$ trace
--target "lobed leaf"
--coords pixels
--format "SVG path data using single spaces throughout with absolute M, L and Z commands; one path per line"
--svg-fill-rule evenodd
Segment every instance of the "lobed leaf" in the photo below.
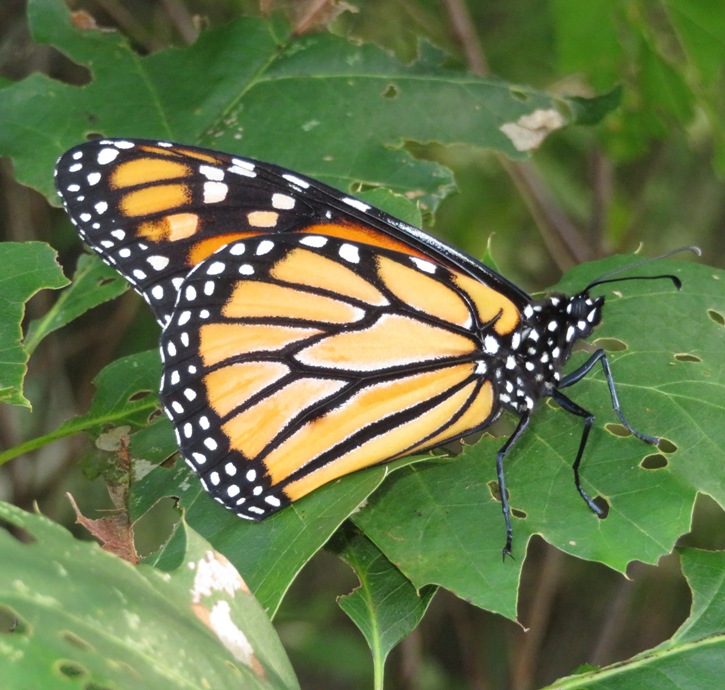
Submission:
M 52 248 L 39 242 L 14 243 L 6 242 L 0 244 L 0 323 L 4 325 L 0 330 L 0 402 L 28 407 L 30 403 L 23 394 L 23 383 L 26 372 L 29 352 L 23 344 L 21 324 L 25 313 L 25 303 L 41 289 L 58 289 L 69 283 L 56 261 L 56 254 Z

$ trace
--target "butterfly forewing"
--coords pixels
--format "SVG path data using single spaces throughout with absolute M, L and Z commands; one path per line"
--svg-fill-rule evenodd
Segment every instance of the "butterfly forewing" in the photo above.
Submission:
M 149 303 L 162 326 L 170 316 L 180 283 L 189 270 L 226 244 L 250 236 L 294 232 L 332 236 L 425 257 L 433 253 L 439 261 L 454 266 L 462 261 L 475 277 L 482 275 L 491 285 L 512 295 L 520 308 L 527 302 L 527 296 L 500 276 L 451 247 L 358 200 L 349 197 L 311 179 L 276 166 L 205 149 L 139 140 L 94 140 L 70 150 L 58 161 L 55 184 L 68 212 L 84 240 L 108 263 L 115 267 Z
M 480 371 L 480 350 L 475 332 L 481 323 L 475 300 L 456 283 L 459 277 L 444 268 L 411 256 L 318 235 L 282 235 L 233 242 L 193 269 L 181 287 L 172 319 L 164 330 L 161 344 L 165 365 L 162 400 L 177 429 L 182 453 L 215 497 L 244 517 L 259 518 L 344 474 L 459 437 L 487 424 L 494 413 L 493 384 Z

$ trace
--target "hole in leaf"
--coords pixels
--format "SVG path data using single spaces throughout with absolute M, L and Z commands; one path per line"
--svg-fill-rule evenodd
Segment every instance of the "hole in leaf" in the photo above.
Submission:
M 698 356 L 687 353 L 678 353 L 674 355 L 676 360 L 684 362 L 690 362 L 699 363 L 703 360 Z
M 707 312 L 708 316 L 716 323 L 721 326 L 725 326 L 725 315 L 713 309 L 709 309 Z
M 389 84 L 386 88 L 382 95 L 385 99 L 396 99 L 400 95 L 400 91 L 398 87 L 393 84 Z
M 93 646 L 85 640 L 72 632 L 68 631 L 62 631 L 60 634 L 61 638 L 63 639 L 73 646 L 84 651 L 93 651 Z
M 496 502 L 501 503 L 501 496 L 499 488 L 498 481 L 492 480 L 487 483 L 487 485 L 490 493 L 492 497 Z M 509 495 L 507 491 L 507 498 Z
M 25 529 L 11 522 L 0 518 L 0 528 L 5 530 L 18 541 L 25 544 L 30 544 L 35 543 L 36 539 L 32 534 Z
M 593 344 L 598 348 L 603 349 L 608 352 L 614 352 L 623 351 L 628 349 L 628 345 L 620 339 L 611 337 L 599 338 L 595 340 Z
M 631 433 L 624 425 L 615 423 L 608 423 L 603 426 L 607 431 L 613 435 L 621 438 L 625 438 L 631 436 Z
M 515 425 L 514 421 L 510 416 L 506 415 L 498 419 L 490 426 L 485 430 L 492 438 L 507 438 L 511 436 L 515 430 Z M 547 401 L 551 399 L 548 397 Z
M 525 519 L 527 518 L 527 514 L 526 512 L 519 509 L 515 509 L 511 508 L 511 514 L 515 517 L 519 519 Z
M 129 402 L 133 402 L 137 401 L 142 400 L 152 394 L 152 391 L 148 390 L 141 390 L 143 391 L 138 391 L 131 395 L 128 399 Z
M 550 397 L 547 397 L 545 403 L 550 409 L 555 410 L 559 410 L 561 409 L 559 405 Z
M 5 605 L 0 605 L 0 634 L 18 634 L 25 635 L 29 634 L 29 626 L 15 610 Z
M 69 679 L 73 679 L 85 676 L 88 672 L 85 668 L 76 662 L 65 660 L 56 662 L 57 667 L 61 675 L 62 675 Z
M 668 459 L 663 455 L 659 453 L 651 454 L 643 458 L 639 465 L 644 469 L 653 470 L 662 469 L 668 465 Z
M 673 454 L 678 450 L 678 446 L 671 441 L 665 438 L 660 438 L 657 447 L 662 453 Z
M 606 519 L 610 510 L 610 506 L 607 500 L 600 496 L 598 496 L 593 499 L 593 503 L 600 509 L 601 513 L 597 517 L 600 519 Z
M 116 282 L 117 279 L 113 277 L 103 277 L 97 281 L 97 285 L 100 287 Z

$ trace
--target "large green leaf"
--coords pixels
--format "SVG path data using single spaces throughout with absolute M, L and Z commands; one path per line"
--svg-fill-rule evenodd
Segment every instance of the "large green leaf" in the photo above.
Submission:
M 682 550 L 681 555 L 682 568 L 692 591 L 693 600 L 690 616 L 670 640 L 629 660 L 601 669 L 591 670 L 558 681 L 549 688 L 580 690 L 638 690 L 663 687 L 700 689 L 720 687 L 725 670 L 725 586 L 723 576 L 725 569 L 725 553 L 690 550 Z
M 358 45 L 327 33 L 294 38 L 283 24 L 245 18 L 201 35 L 195 45 L 139 57 L 120 34 L 76 28 L 62 0 L 32 0 L 29 4 L 30 23 L 36 41 L 52 45 L 91 71 L 91 82 L 83 88 L 62 84 L 38 73 L 0 92 L 0 152 L 13 157 L 18 178 L 51 196 L 49 173 L 57 156 L 92 132 L 116 136 L 152 137 L 198 143 L 276 162 L 348 190 L 352 184 L 381 185 L 398 192 L 414 192 L 431 209 L 452 188 L 451 174 L 438 164 L 413 158 L 403 147 L 405 141 L 463 143 L 493 148 L 519 159 L 551 131 L 572 122 L 585 111 L 579 98 L 573 109 L 565 97 L 555 98 L 532 89 L 443 68 L 444 55 L 424 45 L 418 60 L 407 66 L 373 45 Z M 48 120 L 49 103 L 56 119 L 61 114 L 59 124 Z
M 22 330 L 21 325 L 25 311 L 25 304 L 34 294 L 43 289 L 59 289 L 68 283 L 56 261 L 56 255 L 52 248 L 40 242 L 16 243 L 0 243 L 0 325 L 0 402 L 30 407 L 30 403 L 23 394 L 23 382 L 27 368 L 28 352 L 22 341 Z
M 725 442 L 725 370 L 722 346 L 725 297 L 722 288 L 724 273 L 704 266 L 661 262 L 654 270 L 679 274 L 685 286 L 678 293 L 669 281 L 625 283 L 606 299 L 603 322 L 594 335 L 622 348 L 609 354 L 624 413 L 639 430 L 668 439 L 660 451 L 630 436 L 621 437 L 602 372 L 597 370 L 567 392 L 577 403 L 598 414 L 582 466 L 583 486 L 591 495 L 604 497 L 609 505 L 609 516 L 602 521 L 591 513 L 574 489 L 571 467 L 582 430 L 581 420 L 543 403 L 526 434 L 506 458 L 506 477 L 511 505 L 514 510 L 514 562 L 500 563 L 504 534 L 500 506 L 489 487 L 495 483 L 495 455 L 505 439 L 487 436 L 456 459 L 417 464 L 395 473 L 354 517 L 356 523 L 417 586 L 436 583 L 483 607 L 513 618 L 516 614 L 516 585 L 529 538 L 536 533 L 567 553 L 602 562 L 622 572 L 632 559 L 654 564 L 689 528 L 694 500 L 698 491 L 708 494 L 725 507 L 725 481 L 721 472 Z M 621 257 L 574 270 L 563 285 L 568 292 L 623 261 Z M 579 352 L 569 370 L 583 361 L 584 354 Z
M 135 567 L 100 549 L 97 544 L 75 540 L 65 529 L 41 516 L 29 514 L 0 502 L 0 555 L 5 566 L 0 572 L 0 630 L 3 634 L 0 652 L 3 669 L 2 687 L 8 690 L 69 687 L 131 689 L 206 689 L 210 688 L 291 689 L 299 687 L 272 625 L 232 565 L 189 528 L 183 526 L 183 558 L 178 570 L 165 574 L 147 565 Z
M 436 591 L 436 587 L 427 587 L 418 592 L 396 567 L 363 535 L 353 529 L 338 530 L 329 547 L 354 570 L 359 580 L 359 586 L 349 594 L 339 598 L 338 603 L 364 635 L 372 654 L 376 688 L 381 687 L 385 660 L 392 649 L 418 625 Z

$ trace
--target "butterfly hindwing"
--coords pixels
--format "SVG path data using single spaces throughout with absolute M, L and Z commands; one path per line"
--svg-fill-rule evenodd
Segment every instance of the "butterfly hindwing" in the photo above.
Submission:
M 180 287 L 178 302 L 160 340 L 165 372 L 160 396 L 176 428 L 182 454 L 200 475 L 211 494 L 243 517 L 258 519 L 341 475 L 459 437 L 485 425 L 496 415 L 494 385 L 482 373 L 476 333 L 483 326 L 475 298 L 457 282 L 466 278 L 417 257 L 319 235 L 283 235 L 232 242 L 194 268 Z M 504 319 L 498 306 L 498 324 L 518 314 L 512 304 Z

